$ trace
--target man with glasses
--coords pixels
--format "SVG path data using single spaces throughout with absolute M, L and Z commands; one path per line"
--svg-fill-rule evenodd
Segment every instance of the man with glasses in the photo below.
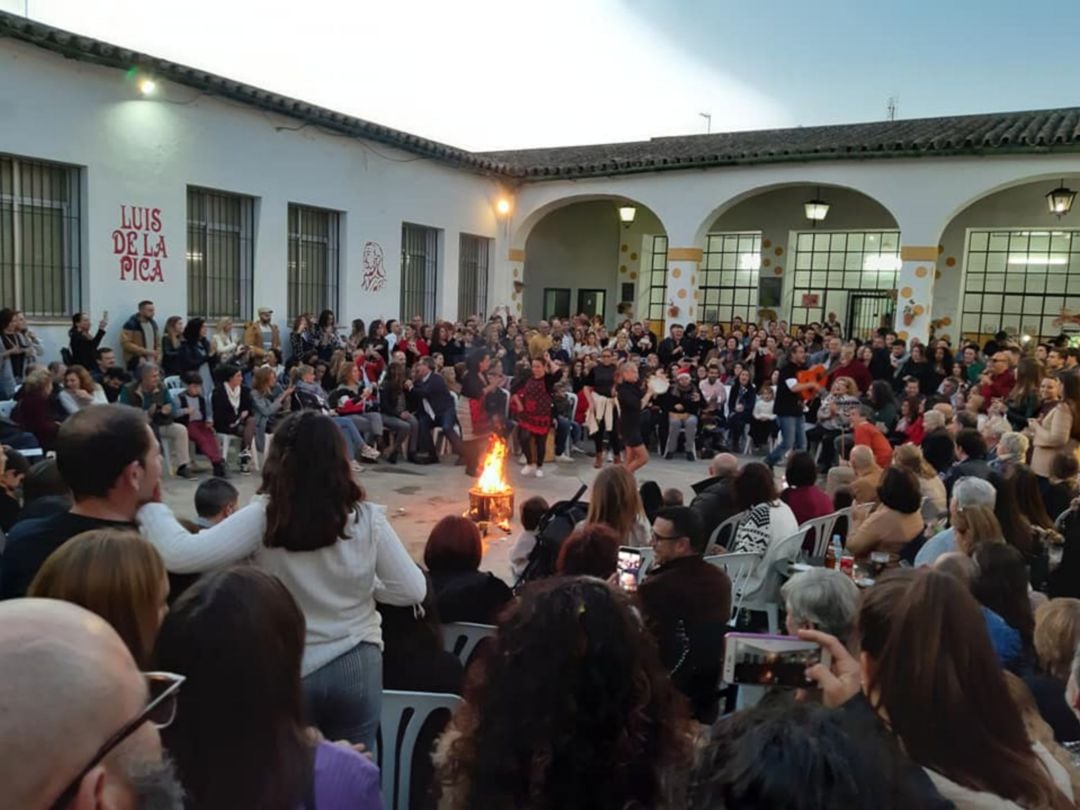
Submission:
M 707 541 L 700 515 L 688 507 L 666 507 L 657 512 L 652 529 L 652 542 L 656 566 L 641 585 L 637 594 L 645 621 L 657 642 L 662 661 L 671 674 L 673 683 L 690 701 L 695 718 L 701 723 L 713 723 L 718 713 L 718 688 L 724 635 L 731 612 L 731 583 L 724 571 L 704 560 Z
M 183 790 L 162 750 L 158 730 L 172 721 L 182 677 L 168 673 L 140 673 L 124 643 L 106 621 L 78 606 L 55 600 L 21 599 L 0 603 L 0 806 L 25 810 L 89 810 L 93 808 L 135 808 L 139 810 L 182 810 Z

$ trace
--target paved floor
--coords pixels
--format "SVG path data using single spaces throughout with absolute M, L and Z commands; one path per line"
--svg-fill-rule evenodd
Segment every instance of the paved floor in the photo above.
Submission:
M 454 466 L 451 456 L 438 465 L 419 466 L 405 463 L 364 465 L 364 472 L 358 477 L 369 500 L 386 506 L 393 525 L 412 556 L 419 561 L 431 527 L 443 516 L 464 513 L 468 506 L 468 488 L 472 480 L 465 476 L 463 467 Z M 545 463 L 543 479 L 521 477 L 519 463 L 508 463 L 509 480 L 514 487 L 517 505 L 532 495 L 544 496 L 549 502 L 570 498 L 582 484 L 591 485 L 596 473 L 591 458 L 575 455 L 573 463 Z M 708 476 L 708 461 L 691 462 L 681 459 L 669 461 L 653 456 L 645 467 L 637 472 L 637 481 L 655 480 L 662 488 L 675 487 L 682 490 L 687 503 L 692 497 L 691 484 Z M 165 500 L 178 516 L 194 516 L 193 495 L 198 481 L 210 474 L 208 470 L 192 481 L 174 478 L 165 479 L 163 493 Z M 489 535 L 483 568 L 508 578 L 508 554 L 514 538 L 521 530 L 515 515 L 511 535 Z M 259 474 L 243 475 L 230 473 L 230 479 L 240 491 L 242 505 L 254 494 L 259 482 Z

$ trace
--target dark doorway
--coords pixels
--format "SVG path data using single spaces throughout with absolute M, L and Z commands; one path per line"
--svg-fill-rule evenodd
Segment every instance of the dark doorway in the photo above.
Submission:
M 895 293 L 884 291 L 878 293 L 853 293 L 849 296 L 845 338 L 850 339 L 869 340 L 879 327 L 892 328 L 895 309 Z
M 600 289 L 578 289 L 578 304 L 576 314 L 583 314 L 591 317 L 598 314 L 603 320 L 605 314 L 606 290 Z
M 571 289 L 567 288 L 544 288 L 543 311 L 543 320 L 549 320 L 553 318 L 568 318 L 570 314 Z

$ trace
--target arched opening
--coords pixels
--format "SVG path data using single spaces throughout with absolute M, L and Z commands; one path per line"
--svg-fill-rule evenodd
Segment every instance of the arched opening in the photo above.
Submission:
M 703 250 L 698 295 L 706 322 L 730 323 L 732 318 L 788 320 L 793 326 L 825 321 L 831 313 L 841 322 L 847 335 L 866 339 L 880 325 L 892 325 L 896 299 L 896 281 L 900 266 L 900 236 L 896 219 L 882 204 L 857 190 L 834 185 L 788 184 L 748 193 L 712 212 L 703 229 Z M 808 220 L 806 202 L 817 199 L 829 205 L 824 219 Z
M 936 335 L 955 341 L 974 341 L 981 345 L 999 331 L 1030 341 L 1052 340 L 1063 333 L 1080 343 L 1080 208 L 1060 217 L 1050 212 L 1045 195 L 1058 185 L 1080 188 L 1080 178 L 1075 177 L 1029 180 L 990 193 L 968 204 L 950 220 L 942 232 L 934 292 L 933 325 Z
M 582 314 L 599 315 L 610 325 L 625 317 L 662 322 L 663 316 L 667 246 L 666 231 L 656 214 L 647 207 L 632 200 L 611 197 L 580 200 L 550 208 L 531 225 L 525 243 L 524 284 L 513 294 L 522 296 L 522 314 L 531 321 Z M 628 222 L 623 220 L 620 208 L 633 208 L 633 219 Z

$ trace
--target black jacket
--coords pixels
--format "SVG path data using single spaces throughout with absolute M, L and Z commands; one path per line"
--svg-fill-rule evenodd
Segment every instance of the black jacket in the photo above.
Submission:
M 442 376 L 432 371 L 425 380 L 414 382 L 412 390 L 419 398 L 427 400 L 435 414 L 437 418 L 447 411 L 453 411 L 455 407 L 453 399 Z
M 724 521 L 739 511 L 734 492 L 734 476 L 714 476 L 691 485 L 695 495 L 690 504 L 690 509 L 696 512 L 702 519 L 706 537 L 710 537 L 713 531 Z M 719 538 L 722 544 L 724 538 Z
M 457 572 L 430 572 L 438 613 L 443 623 L 460 622 L 470 622 L 484 624 L 495 624 L 499 611 L 513 597 L 509 587 L 501 580 L 491 573 L 479 571 L 461 571 Z
M 254 408 L 249 387 L 242 385 L 238 410 L 234 409 L 225 390 L 225 383 L 216 385 L 212 399 L 214 430 L 219 433 L 232 433 L 236 432 L 241 413 L 246 412 L 249 417 L 254 414 Z

